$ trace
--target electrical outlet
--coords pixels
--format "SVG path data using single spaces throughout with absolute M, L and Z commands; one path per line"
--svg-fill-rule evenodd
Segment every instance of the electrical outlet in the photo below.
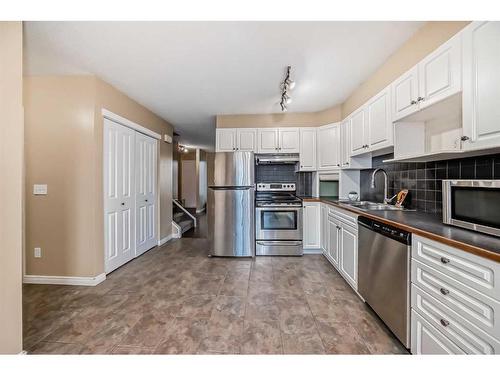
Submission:
M 35 248 L 34 249 L 34 257 L 37 258 L 41 258 L 42 256 L 41 252 L 41 248 L 37 247 Z

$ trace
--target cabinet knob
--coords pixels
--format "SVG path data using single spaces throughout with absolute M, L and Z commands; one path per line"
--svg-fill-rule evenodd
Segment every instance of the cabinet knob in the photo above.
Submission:
M 440 288 L 440 290 L 441 294 L 446 295 L 448 295 L 449 294 L 449 290 L 444 288 Z
M 145 199 L 145 202 L 148 202 L 148 199 Z
M 462 141 L 466 141 L 470 139 L 468 136 L 463 136 L 459 139 Z
M 449 326 L 450 322 L 445 319 L 440 319 L 440 321 L 441 325 L 445 327 Z
M 123 206 L 126 204 L 123 202 L 120 204 Z
M 442 258 L 440 259 L 443 264 L 446 264 L 450 262 L 450 259 L 444 257 L 440 257 Z
M 410 105 L 413 105 L 417 104 L 417 101 L 413 100 L 412 99 L 410 103 L 412 104 Z
M 417 99 L 418 102 L 423 101 L 424 101 L 424 98 L 419 96 Z

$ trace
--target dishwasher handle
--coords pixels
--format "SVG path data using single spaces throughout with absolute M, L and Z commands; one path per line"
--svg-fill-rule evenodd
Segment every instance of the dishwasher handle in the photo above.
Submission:
M 411 233 L 400 229 L 390 225 L 380 222 L 364 217 L 360 216 L 358 219 L 358 225 L 366 228 L 382 235 L 409 246 L 411 243 Z

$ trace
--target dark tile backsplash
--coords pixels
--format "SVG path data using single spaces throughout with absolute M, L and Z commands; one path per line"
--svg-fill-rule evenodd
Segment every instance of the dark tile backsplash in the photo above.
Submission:
M 442 213 L 442 179 L 500 179 L 500 154 L 460 159 L 421 163 L 383 163 L 383 160 L 390 159 L 394 156 L 390 154 L 373 158 L 373 170 L 361 170 L 361 180 L 360 195 L 361 199 L 381 202 L 383 198 L 383 173 L 378 173 L 376 177 L 376 189 L 370 189 L 371 175 L 375 168 L 382 168 L 388 173 L 388 193 L 391 197 L 404 188 L 410 191 L 406 204 L 407 207 L 439 215 Z
M 303 196 L 308 196 L 312 195 L 312 172 L 295 172 L 295 165 L 291 164 L 271 164 L 269 165 L 256 165 L 255 174 L 256 183 L 284 183 L 288 182 L 296 184 L 297 194 Z

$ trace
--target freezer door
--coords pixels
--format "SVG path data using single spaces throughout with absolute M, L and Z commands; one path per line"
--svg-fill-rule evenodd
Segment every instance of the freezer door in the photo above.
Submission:
M 207 206 L 208 206 L 208 218 L 209 255 L 218 256 L 231 256 L 252 257 L 255 255 L 254 206 L 254 188 L 229 188 L 209 187 Z
M 254 187 L 254 173 L 255 165 L 253 152 L 220 152 L 215 154 L 214 177 L 214 181 L 209 182 L 209 185 L 214 186 L 241 186 Z

